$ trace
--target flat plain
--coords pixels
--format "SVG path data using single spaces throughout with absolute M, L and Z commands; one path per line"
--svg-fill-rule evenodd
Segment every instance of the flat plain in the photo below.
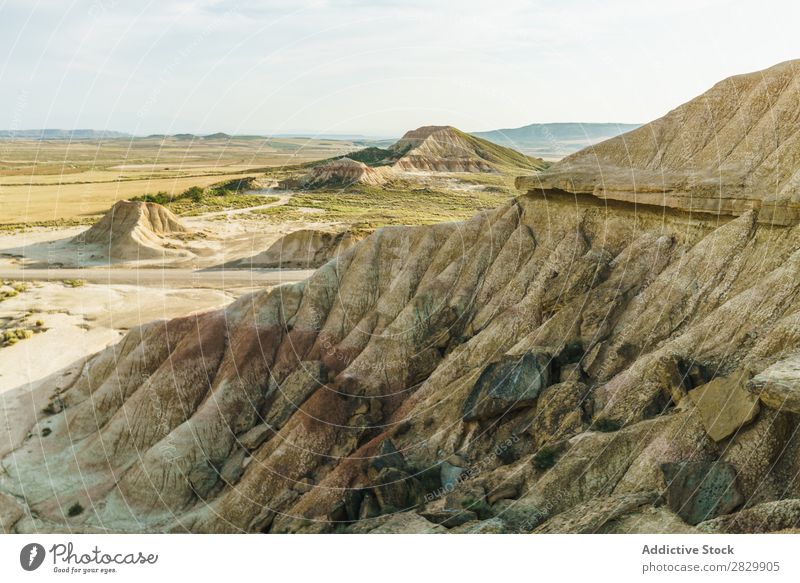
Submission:
M 147 138 L 97 140 L 2 140 L 0 146 L 0 225 L 49 225 L 90 223 L 119 200 L 163 192 L 174 196 L 193 186 L 206 187 L 212 184 L 289 165 L 299 164 L 343 154 L 360 146 L 354 142 L 297 138 L 273 138 L 253 137 L 189 138 L 156 136 Z

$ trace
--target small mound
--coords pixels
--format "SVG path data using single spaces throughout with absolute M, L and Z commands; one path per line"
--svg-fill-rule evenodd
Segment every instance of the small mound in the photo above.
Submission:
M 118 201 L 103 218 L 89 229 L 72 240 L 72 244 L 98 246 L 108 258 L 122 260 L 153 259 L 162 257 L 166 254 L 175 254 L 175 250 L 166 248 L 169 237 L 190 232 L 171 211 L 156 203 L 146 202 Z
M 240 264 L 250 267 L 273 268 L 318 268 L 354 245 L 360 238 L 347 230 L 338 232 L 309 229 L 302 229 L 285 235 L 274 243 L 265 251 L 251 258 L 242 260 Z
M 346 157 L 332 160 L 312 168 L 310 172 L 294 181 L 282 183 L 284 187 L 314 188 L 327 187 L 344 187 L 356 184 L 380 185 L 384 183 L 387 177 L 387 169 L 374 169 L 361 162 Z

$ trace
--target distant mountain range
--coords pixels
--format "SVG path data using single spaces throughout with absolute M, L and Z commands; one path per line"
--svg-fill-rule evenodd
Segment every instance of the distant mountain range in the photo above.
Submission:
M 85 139 L 104 139 L 129 138 L 133 135 L 122 132 L 107 130 L 79 129 L 72 130 L 56 129 L 29 129 L 27 130 L 0 130 L 0 139 L 18 139 L 41 140 L 55 140 L 70 139 L 74 140 Z
M 484 139 L 498 145 L 513 149 L 528 155 L 549 159 L 558 159 L 589 146 L 637 128 L 639 124 L 603 123 L 546 123 L 526 125 L 522 127 L 470 133 L 473 136 Z M 254 139 L 267 139 L 267 135 L 231 135 L 221 132 L 205 135 L 188 133 L 168 134 L 153 134 L 146 136 L 136 136 L 123 132 L 108 130 L 78 129 L 73 130 L 57 129 L 30 129 L 26 130 L 0 130 L 0 139 L 55 140 L 148 139 L 207 140 Z M 373 138 L 355 134 L 307 135 L 297 134 L 276 134 L 268 137 L 279 138 L 303 138 L 321 140 L 336 140 L 349 141 L 366 146 L 387 147 L 396 140 Z
M 472 132 L 472 135 L 482 138 L 503 146 L 512 148 L 527 154 L 545 158 L 560 158 L 594 144 L 640 127 L 640 124 L 604 123 L 544 123 L 527 125 L 523 127 L 480 132 Z

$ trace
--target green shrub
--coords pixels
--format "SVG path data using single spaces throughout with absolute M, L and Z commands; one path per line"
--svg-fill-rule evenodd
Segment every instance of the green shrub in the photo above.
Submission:
M 599 418 L 594 421 L 593 426 L 595 430 L 602 432 L 613 432 L 617 431 L 622 428 L 622 423 L 616 420 L 605 418 Z
M 80 515 L 84 510 L 83 506 L 79 503 L 75 502 L 68 510 L 67 513 L 69 517 L 74 517 Z
M 557 460 L 557 451 L 552 447 L 548 446 L 544 446 L 533 456 L 533 464 L 536 469 L 541 470 L 545 470 L 553 467 Z
M 203 197 L 204 191 L 201 187 L 193 186 L 186 190 L 181 196 L 189 199 L 193 202 L 197 203 L 201 202 Z
M 61 281 L 66 287 L 75 288 L 81 287 L 86 284 L 86 280 L 80 279 L 69 279 Z
M 17 338 L 20 340 L 31 338 L 33 334 L 31 330 L 25 329 L 21 329 L 17 328 L 14 332 Z

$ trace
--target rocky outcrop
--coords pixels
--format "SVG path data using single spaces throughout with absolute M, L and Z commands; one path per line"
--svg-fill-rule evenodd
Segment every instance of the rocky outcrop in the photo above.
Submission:
M 30 390 L 6 393 L 0 404 L 0 510 L 11 531 L 306 532 L 678 532 L 792 529 L 797 508 L 784 500 L 800 499 L 800 417 L 794 409 L 791 355 L 800 352 L 800 226 L 763 225 L 755 210 L 736 216 L 709 216 L 656 206 L 538 192 L 526 193 L 466 222 L 379 229 L 322 266 L 306 281 L 244 296 L 225 309 L 136 327 L 117 344 Z
M 178 250 L 175 237 L 184 237 L 190 234 L 190 230 L 170 211 L 158 203 L 129 201 L 118 201 L 103 218 L 86 231 L 73 239 L 71 243 L 80 252 L 88 255 L 92 254 L 122 261 L 155 259 L 180 256 L 189 254 Z
M 524 196 L 464 223 L 382 228 L 322 266 L 308 281 L 246 296 L 224 310 L 136 327 L 120 343 L 89 359 L 76 373 L 43 384 L 38 408 L 31 410 L 25 394 L 7 395 L 0 414 L 11 429 L 0 444 L 0 490 L 24 505 L 12 530 L 219 531 L 309 532 L 463 528 L 498 528 L 516 532 L 574 524 L 571 518 L 544 526 L 563 513 L 598 499 L 626 495 L 584 528 L 634 528 L 636 515 L 671 532 L 722 512 L 736 512 L 752 498 L 763 503 L 799 494 L 800 447 L 794 440 L 799 418 L 763 407 L 752 421 L 736 407 L 724 432 L 744 423 L 725 438 L 703 413 L 704 400 L 688 396 L 711 382 L 746 370 L 758 373 L 799 347 L 800 230 L 763 228 L 747 215 L 721 225 L 642 209 L 617 210 Z M 724 464 L 741 496 L 730 501 L 726 487 L 703 492 L 703 508 L 682 514 L 691 486 L 709 481 L 696 472 L 684 480 L 666 479 L 662 467 L 707 467 Z M 645 497 L 643 502 L 633 494 L 654 492 L 671 500 L 665 508 Z M 683 494 L 669 494 L 667 484 L 683 483 Z
M 688 394 L 698 411 L 709 436 L 716 441 L 720 441 L 728 437 L 741 427 L 751 422 L 757 415 L 759 411 L 757 399 L 745 389 L 745 380 L 740 374 L 732 377 L 719 377 L 689 392 Z
M 760 504 L 734 514 L 724 516 L 698 524 L 698 531 L 708 533 L 739 534 L 751 534 L 800 529 L 800 499 L 788 499 Z
M 736 482 L 736 470 L 729 464 L 717 461 L 711 462 L 702 461 L 692 462 L 665 463 L 662 468 L 667 485 L 666 492 L 666 501 L 670 508 L 688 524 L 693 525 L 718 516 L 730 513 L 744 502 L 744 498 Z
M 426 126 L 408 132 L 389 149 L 397 158 L 393 165 L 397 169 L 405 171 L 446 172 L 496 172 L 501 169 L 534 170 L 545 166 L 542 160 L 526 156 L 514 150 L 465 133 L 451 126 Z
M 391 169 L 387 167 L 373 168 L 361 162 L 345 157 L 330 160 L 315 166 L 306 174 L 298 178 L 279 183 L 282 188 L 304 188 L 308 189 L 328 187 L 335 187 L 344 188 L 354 184 L 381 185 L 391 176 Z
M 532 406 L 543 388 L 549 384 L 549 371 L 550 355 L 528 353 L 519 358 L 506 358 L 498 362 L 487 365 L 482 372 L 464 405 L 463 417 L 464 421 L 472 421 L 496 417 L 520 408 Z
M 739 216 L 755 209 L 760 223 L 784 225 L 796 224 L 800 218 L 800 135 L 795 131 L 800 121 L 800 60 L 785 62 L 765 70 L 724 79 L 708 91 L 655 121 L 567 157 L 540 175 L 521 179 L 518 185 L 523 189 L 591 195 L 603 200 L 631 202 L 713 215 Z
M 301 229 L 287 234 L 280 238 L 265 251 L 249 258 L 238 261 L 235 265 L 257 268 L 316 268 L 343 253 L 358 242 L 361 237 L 349 231 L 335 231 L 315 229 Z
M 794 355 L 776 363 L 757 375 L 749 382 L 748 387 L 767 406 L 779 411 L 786 411 L 796 414 L 800 414 L 800 355 Z

